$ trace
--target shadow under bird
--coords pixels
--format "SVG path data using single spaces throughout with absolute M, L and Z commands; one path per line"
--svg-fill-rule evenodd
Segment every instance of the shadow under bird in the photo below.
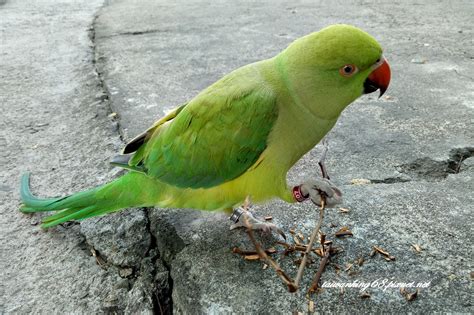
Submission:
M 275 57 L 250 64 L 233 71 L 205 89 L 192 99 L 176 108 L 126 145 L 122 154 L 112 159 L 112 164 L 127 169 L 127 173 L 113 181 L 102 186 L 61 198 L 40 199 L 32 195 L 29 188 L 29 174 L 23 174 L 21 188 L 22 212 L 57 211 L 43 220 L 42 227 L 48 228 L 70 220 L 80 220 L 113 212 L 128 207 L 192 208 L 212 211 L 221 210 L 231 213 L 245 202 L 247 197 L 257 204 L 276 197 L 290 203 L 310 200 L 319 205 L 323 196 L 328 207 L 340 203 L 342 196 L 341 191 L 327 179 L 309 179 L 296 187 L 290 187 L 286 180 L 287 172 L 300 158 L 317 144 L 335 124 L 342 111 L 361 95 L 380 90 L 380 96 L 387 90 L 390 80 L 390 68 L 377 41 L 367 33 L 353 26 L 339 24 L 330 26 L 296 40 Z M 281 232 L 275 225 L 259 220 L 245 210 L 233 214 L 234 227 L 242 226 L 242 215 L 246 218 L 253 228 Z

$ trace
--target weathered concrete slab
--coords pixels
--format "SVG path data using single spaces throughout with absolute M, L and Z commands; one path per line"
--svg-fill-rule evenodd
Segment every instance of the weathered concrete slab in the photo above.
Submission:
M 97 47 L 99 66 L 111 96 L 113 110 L 118 112 L 125 138 L 131 139 L 168 110 L 192 97 L 203 88 L 235 68 L 276 54 L 294 39 L 329 24 L 342 22 L 359 26 L 375 36 L 383 45 L 393 70 L 392 84 L 387 96 L 378 101 L 375 96 L 364 97 L 346 111 L 329 137 L 330 147 L 328 166 L 333 179 L 345 192 L 345 206 L 351 210 L 347 215 L 328 210 L 324 230 L 330 235 L 342 226 L 349 226 L 355 237 L 335 241 L 343 250 L 324 274 L 324 280 L 344 282 L 358 281 L 369 282 L 381 278 L 401 282 L 430 282 L 430 288 L 421 291 L 417 299 L 409 304 L 397 289 L 370 288 L 371 299 L 361 299 L 359 290 L 348 288 L 342 296 L 338 289 L 326 289 L 316 299 L 316 309 L 320 311 L 360 311 L 397 312 L 472 311 L 471 288 L 472 253 L 469 216 L 473 203 L 472 157 L 473 147 L 472 59 L 474 55 L 472 44 L 472 4 L 467 1 L 449 5 L 424 1 L 416 5 L 370 2 L 335 3 L 301 1 L 290 5 L 282 2 L 218 2 L 116 1 L 102 11 L 96 23 Z M 259 263 L 246 262 L 231 253 L 232 246 L 250 246 L 244 233 L 229 233 L 226 216 L 186 210 L 155 210 L 151 215 L 151 228 L 163 257 L 171 270 L 174 310 L 179 313 L 259 312 L 264 313 L 306 311 L 308 304 L 303 294 L 289 294 L 271 270 L 262 271 Z M 276 201 L 256 208 L 261 215 L 272 214 L 275 221 L 286 229 L 295 228 L 309 234 L 315 224 L 315 210 L 310 204 L 288 205 Z M 290 174 L 289 181 L 293 184 L 317 175 L 318 148 L 303 158 Z M 373 245 L 381 246 L 397 258 L 389 263 L 380 257 L 369 257 Z M 365 256 L 365 264 L 335 273 L 335 265 L 343 266 Z M 281 263 L 295 273 L 291 258 L 283 258 Z M 370 179 L 370 184 L 355 186 L 351 179 Z M 308 284 L 317 266 L 312 265 L 303 281 Z M 416 254 L 411 244 L 419 244 L 424 251 Z
M 137 313 L 153 310 L 152 294 L 146 292 L 154 290 L 154 282 L 146 279 L 155 277 L 154 268 L 147 269 L 140 263 L 150 245 L 150 236 L 143 211 L 126 212 L 104 218 L 87 231 L 87 224 L 94 224 L 92 219 L 82 226 L 67 224 L 44 232 L 39 227 L 40 215 L 27 216 L 19 212 L 19 181 L 21 173 L 31 170 L 33 191 L 42 196 L 57 196 L 82 190 L 111 180 L 118 173 L 108 165 L 109 158 L 122 145 L 113 121 L 108 116 L 110 108 L 95 70 L 91 27 L 95 12 L 102 6 L 102 1 L 42 1 L 38 2 L 20 1 L 0 1 L 0 101 L 2 112 L 0 116 L 0 201 L 0 252 L 0 314 L 42 313 L 47 314 L 116 312 L 130 309 Z M 102 269 L 91 254 L 91 245 L 96 247 L 98 255 L 102 255 L 104 265 Z M 132 268 L 131 274 L 123 276 L 122 267 Z M 105 254 L 114 254 L 118 247 L 120 257 Z

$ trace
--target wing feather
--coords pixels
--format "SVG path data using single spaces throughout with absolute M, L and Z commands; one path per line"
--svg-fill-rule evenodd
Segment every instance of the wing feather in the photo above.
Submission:
M 267 146 L 267 140 L 278 114 L 275 96 L 271 90 L 257 84 L 247 84 L 248 88 L 244 88 L 229 78 L 224 78 L 181 107 L 171 119 L 163 119 L 157 123 L 145 133 L 144 140 L 139 148 L 131 147 L 137 150 L 134 157 L 130 159 L 131 166 L 141 165 L 144 169 L 147 175 L 178 187 L 197 188 L 211 187 L 238 177 L 253 165 Z

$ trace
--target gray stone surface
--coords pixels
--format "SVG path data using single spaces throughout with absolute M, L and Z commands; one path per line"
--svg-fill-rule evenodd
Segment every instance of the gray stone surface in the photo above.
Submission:
M 125 210 L 119 215 L 105 216 L 94 218 L 81 222 L 81 232 L 86 238 L 88 244 L 98 251 L 109 262 L 117 266 L 139 268 L 142 260 L 150 248 L 151 242 L 151 238 L 148 229 L 148 222 L 145 210 L 132 209 L 130 210 Z
M 364 29 L 380 40 L 394 74 L 388 96 L 378 100 L 370 94 L 348 108 L 329 136 L 330 150 L 327 163 L 332 180 L 343 189 L 347 214 L 328 209 L 323 228 L 330 238 L 341 226 L 348 226 L 355 236 L 333 241 L 345 251 L 335 256 L 323 276 L 323 281 L 370 282 L 381 277 L 399 282 L 430 281 L 430 288 L 422 289 L 416 301 L 407 302 L 396 289 L 368 288 L 371 298 L 361 299 L 359 289 L 325 289 L 314 298 L 317 312 L 472 312 L 472 262 L 473 158 L 474 136 L 472 15 L 474 8 L 470 0 L 451 3 L 424 1 L 413 4 L 372 1 L 335 3 L 299 1 L 290 4 L 277 1 L 253 3 L 244 1 L 229 2 L 125 0 L 107 1 L 102 9 L 100 1 L 25 2 L 0 0 L 1 49 L 0 54 L 0 102 L 2 106 L 0 142 L 6 150 L 1 150 L 0 219 L 1 258 L 0 313 L 122 313 L 174 312 L 179 313 L 290 313 L 309 309 L 304 292 L 290 295 L 271 269 L 263 270 L 260 262 L 249 262 L 231 253 L 232 247 L 252 248 L 243 231 L 229 232 L 229 222 L 224 214 L 181 209 L 129 210 L 85 222 L 65 225 L 43 232 L 37 227 L 40 215 L 26 216 L 18 213 L 18 178 L 23 171 L 33 171 L 33 191 L 43 196 L 67 194 L 106 182 L 119 174 L 106 163 L 122 145 L 117 132 L 127 141 L 170 109 L 187 100 L 229 71 L 251 62 L 275 55 L 295 38 L 337 22 L 351 23 Z M 316 213 L 311 203 L 289 205 L 276 201 L 254 208 L 259 215 L 269 215 L 286 230 L 293 228 L 308 235 L 314 228 Z M 308 153 L 289 173 L 289 182 L 294 184 L 318 175 L 319 148 Z M 388 250 L 396 259 L 387 263 L 379 254 L 369 257 L 373 244 Z M 295 256 L 276 258 L 291 275 L 296 274 Z M 319 263 L 310 265 L 302 281 L 306 289 Z M 364 264 L 345 271 L 346 265 L 364 256 Z M 353 179 L 365 179 L 365 185 L 352 185 Z M 419 244 L 423 250 L 417 254 L 411 244 Z M 266 236 L 265 245 L 275 241 Z M 90 254 L 93 248 L 99 259 Z

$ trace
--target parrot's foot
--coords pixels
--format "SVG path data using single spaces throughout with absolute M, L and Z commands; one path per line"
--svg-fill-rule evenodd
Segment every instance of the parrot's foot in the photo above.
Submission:
M 300 202 L 310 198 L 313 203 L 319 206 L 321 206 L 323 198 L 327 207 L 333 207 L 338 204 L 342 203 L 342 192 L 332 182 L 325 178 L 321 179 L 315 179 L 307 181 L 301 185 L 293 188 L 293 193 L 296 200 Z
M 230 218 L 230 220 L 235 223 L 231 225 L 230 230 L 238 228 L 245 228 L 249 227 L 253 230 L 258 230 L 264 233 L 269 233 L 274 232 L 280 235 L 285 239 L 287 239 L 282 229 L 275 224 L 260 220 L 254 217 L 251 212 L 245 209 L 245 207 L 241 207 L 234 210 Z

